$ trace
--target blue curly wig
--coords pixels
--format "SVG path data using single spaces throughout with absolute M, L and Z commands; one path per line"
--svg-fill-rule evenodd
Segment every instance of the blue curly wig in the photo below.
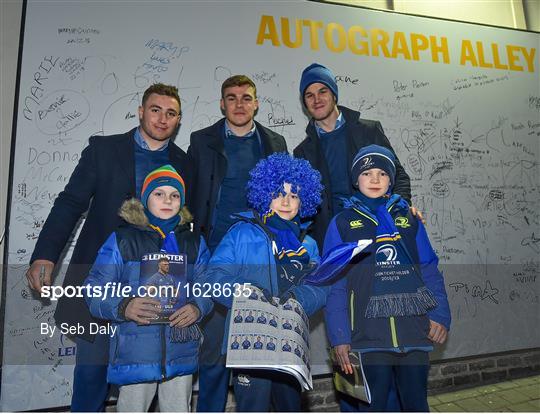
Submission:
M 275 153 L 264 159 L 260 160 L 250 172 L 250 179 L 247 184 L 247 202 L 262 215 L 268 212 L 271 201 L 280 194 L 285 195 L 284 183 L 291 183 L 291 191 L 299 196 L 301 202 L 299 213 L 301 218 L 313 216 L 321 202 L 321 194 L 323 187 L 321 183 L 321 176 L 319 172 L 312 168 L 308 161 L 294 157 L 286 153 Z

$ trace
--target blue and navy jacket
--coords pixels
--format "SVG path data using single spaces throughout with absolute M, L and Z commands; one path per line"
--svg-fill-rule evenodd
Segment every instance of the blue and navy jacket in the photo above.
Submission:
M 365 352 L 376 351 L 386 351 L 405 352 L 413 350 L 431 351 L 433 347 L 428 337 L 430 319 L 450 329 L 451 316 L 442 274 L 438 271 L 438 258 L 432 248 L 423 223 L 413 216 L 408 208 L 398 207 L 400 196 L 393 196 L 394 202 L 388 206 L 389 212 L 426 286 L 434 295 L 438 303 L 436 308 L 421 316 L 398 316 L 386 318 L 366 318 L 365 314 L 372 288 L 373 277 L 375 269 L 375 242 L 354 258 L 344 276 L 333 285 L 327 299 L 325 314 L 327 331 L 331 345 L 350 344 L 352 349 Z M 378 222 L 375 215 L 366 208 L 357 206 L 348 208 L 333 218 L 327 231 L 324 246 L 325 252 L 342 243 L 366 239 L 375 240 Z
M 256 213 L 249 211 L 235 215 L 240 220 L 230 228 L 214 252 L 209 262 L 204 282 L 224 284 L 247 283 L 267 291 L 273 296 L 279 296 L 278 283 L 278 270 L 272 248 L 272 241 Z M 291 287 L 290 291 L 302 306 L 307 315 L 311 315 L 324 306 L 329 288 L 317 286 L 300 284 Z M 232 295 L 213 296 L 213 300 L 229 308 L 225 326 L 225 335 L 221 353 L 226 353 L 228 330 L 233 299 Z M 320 258 L 316 242 L 307 235 L 302 242 L 309 255 L 311 262 L 319 263 Z
M 142 325 L 126 320 L 119 311 L 119 307 L 124 298 L 118 295 L 112 297 L 108 295 L 103 301 L 101 297 L 86 297 L 91 314 L 95 317 L 110 321 L 117 327 L 115 335 L 111 338 L 107 379 L 109 383 L 121 385 L 162 380 L 197 372 L 200 339 L 181 343 L 170 341 L 170 326 L 165 324 Z M 161 236 L 146 225 L 147 221 L 142 204 L 137 200 L 133 199 L 125 202 L 121 209 L 121 216 L 129 223 L 113 232 L 100 249 L 95 262 L 84 284 L 92 286 L 104 286 L 109 282 L 114 282 L 131 287 L 131 292 L 135 294 L 139 286 L 140 262 L 143 254 L 159 252 L 162 244 Z M 198 281 L 202 269 L 209 259 L 210 254 L 203 239 L 195 236 L 189 229 L 189 224 L 176 226 L 175 234 L 180 252 L 187 255 L 188 267 L 187 281 Z M 187 301 L 197 306 L 201 315 L 198 322 L 211 311 L 213 304 L 210 298 L 192 297 Z

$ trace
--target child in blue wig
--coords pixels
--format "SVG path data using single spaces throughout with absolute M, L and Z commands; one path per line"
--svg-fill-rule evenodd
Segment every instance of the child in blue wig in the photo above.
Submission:
M 192 391 L 192 375 L 197 371 L 201 334 L 196 324 L 211 311 L 213 304 L 209 298 L 191 296 L 186 299 L 186 285 L 169 286 L 176 281 L 171 274 L 174 261 L 187 264 L 186 280 L 194 283 L 209 258 L 210 254 L 202 238 L 197 238 L 190 230 L 191 215 L 185 206 L 185 187 L 183 179 L 171 165 L 164 165 L 148 174 L 143 183 L 140 200 L 133 198 L 124 202 L 119 213 L 126 223 L 113 232 L 100 249 L 95 262 L 85 282 L 95 292 L 104 292 L 107 286 L 122 286 L 122 293 L 93 295 L 86 298 L 91 314 L 97 318 L 110 321 L 115 333 L 111 338 L 107 379 L 109 383 L 119 385 L 119 396 L 117 406 L 118 412 L 147 412 L 157 390 L 161 412 L 189 412 Z M 143 263 L 149 263 L 155 274 L 143 283 Z M 155 324 L 158 315 L 162 315 L 165 323 Z M 169 304 L 180 300 L 178 309 Z
M 327 231 L 324 246 L 325 252 L 343 243 L 361 239 L 373 239 L 373 243 L 364 252 L 368 253 L 354 259 L 346 274 L 332 286 L 327 302 L 325 315 L 328 335 L 342 369 L 345 373 L 352 373 L 349 357 L 350 350 L 361 353 L 366 378 L 371 389 L 372 401 L 368 411 L 385 411 L 391 384 L 395 381 L 403 411 L 429 411 L 427 400 L 427 381 L 429 369 L 429 353 L 433 348 L 433 343 L 445 343 L 451 318 L 443 277 L 438 268 L 438 259 L 430 244 L 426 231 L 421 221 L 411 214 L 408 204 L 399 195 L 391 193 L 396 173 L 394 154 L 389 149 L 374 144 L 361 149 L 354 158 L 351 170 L 354 185 L 360 189 L 345 204 L 346 209 L 333 218 Z M 357 409 L 364 411 L 359 400 Z
M 247 200 L 254 210 L 235 215 L 238 220 L 229 230 L 217 247 L 210 261 L 205 282 L 213 283 L 250 283 L 272 296 L 281 298 L 282 303 L 289 298 L 295 298 L 301 305 L 308 316 L 325 305 L 328 288 L 303 284 L 303 279 L 320 260 L 316 242 L 310 237 L 305 235 L 305 226 L 300 223 L 300 219 L 314 215 L 321 200 L 321 175 L 305 160 L 295 158 L 285 153 L 277 153 L 259 161 L 250 174 L 250 179 L 247 185 Z M 270 411 L 270 406 L 275 411 L 301 411 L 301 387 L 293 376 L 272 370 L 235 370 L 233 383 L 238 411 Z M 212 298 L 230 309 L 234 298 L 222 295 Z M 228 323 L 223 344 L 223 354 L 227 349 Z

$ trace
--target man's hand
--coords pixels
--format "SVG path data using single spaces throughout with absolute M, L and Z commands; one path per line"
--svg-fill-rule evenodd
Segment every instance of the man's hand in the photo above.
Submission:
M 424 225 L 426 225 L 427 224 L 425 219 L 422 213 L 415 207 L 411 206 L 410 209 L 411 212 L 413 216 L 414 216 L 421 220 Z
M 439 344 L 443 344 L 446 341 L 447 337 L 447 331 L 445 327 L 443 325 L 436 322 L 432 320 L 430 320 L 430 331 L 428 335 L 428 338 L 432 341 Z
M 182 307 L 173 313 L 169 318 L 171 327 L 176 326 L 181 327 L 186 327 L 191 325 L 197 321 L 200 315 L 200 310 L 196 305 L 192 304 L 187 304 Z
M 41 288 L 45 285 L 51 286 L 52 280 L 52 274 L 55 264 L 54 262 L 48 260 L 40 259 L 36 259 L 31 265 L 26 274 L 29 286 L 36 291 L 41 292 Z
M 160 302 L 157 300 L 144 297 L 137 297 L 129 301 L 125 311 L 125 318 L 132 321 L 136 322 L 140 324 L 149 324 L 151 320 L 156 318 L 159 312 L 159 308 Z
M 338 362 L 342 370 L 346 374 L 353 374 L 353 369 L 349 359 L 349 353 L 351 349 L 350 344 L 341 344 L 343 345 L 338 345 L 334 347 Z

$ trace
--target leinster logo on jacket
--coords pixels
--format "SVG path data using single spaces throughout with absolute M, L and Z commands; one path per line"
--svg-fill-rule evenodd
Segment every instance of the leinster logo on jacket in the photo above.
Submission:
M 399 216 L 395 218 L 395 224 L 397 227 L 406 228 L 411 227 L 411 226 L 408 221 L 408 219 L 407 217 Z

